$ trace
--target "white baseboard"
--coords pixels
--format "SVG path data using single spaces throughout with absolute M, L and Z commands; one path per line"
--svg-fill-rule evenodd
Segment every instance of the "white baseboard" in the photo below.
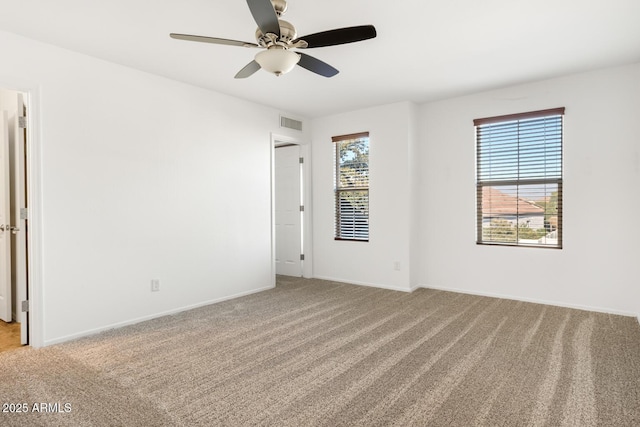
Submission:
M 421 285 L 422 288 L 460 293 L 472 295 L 481 296 L 533 303 L 589 311 L 632 317 L 637 317 L 640 323 L 640 316 L 636 313 L 619 310 L 576 304 L 571 304 L 562 302 L 531 298 L 527 298 L 510 295 L 495 293 L 480 292 L 457 288 L 449 288 L 425 285 Z
M 115 329 L 170 315 L 217 303 L 273 289 L 276 286 L 269 286 L 236 294 L 211 300 L 190 305 L 150 315 L 112 324 L 102 327 L 96 328 L 50 340 L 44 342 L 43 347 L 58 344 L 93 335 L 109 330 Z
M 380 284 L 364 282 L 348 280 L 346 279 L 337 278 L 322 276 L 314 276 L 315 279 L 331 281 L 360 286 L 372 287 L 379 288 L 396 291 L 406 292 L 410 292 L 422 286 L 414 288 L 407 288 L 391 286 Z
M 418 289 L 424 288 L 424 286 L 417 284 L 419 285 L 414 285 L 410 287 L 410 292 L 413 292 L 417 290 Z

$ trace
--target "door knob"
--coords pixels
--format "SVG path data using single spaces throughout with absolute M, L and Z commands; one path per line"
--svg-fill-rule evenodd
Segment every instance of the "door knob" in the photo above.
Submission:
M 9 230 L 13 233 L 12 234 L 16 235 L 18 231 L 20 231 L 19 227 L 15 226 L 8 226 L 7 229 L 8 232 Z

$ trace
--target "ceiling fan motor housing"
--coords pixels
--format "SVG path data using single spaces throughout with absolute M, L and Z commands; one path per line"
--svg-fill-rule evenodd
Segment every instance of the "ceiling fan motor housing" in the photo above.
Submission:
M 285 47 L 289 47 L 290 42 L 296 39 L 297 35 L 297 31 L 293 24 L 285 20 L 279 19 L 280 31 L 280 38 L 276 39 L 267 35 L 263 34 L 261 30 L 258 28 L 255 33 L 256 39 L 259 45 L 267 48 L 277 43 Z

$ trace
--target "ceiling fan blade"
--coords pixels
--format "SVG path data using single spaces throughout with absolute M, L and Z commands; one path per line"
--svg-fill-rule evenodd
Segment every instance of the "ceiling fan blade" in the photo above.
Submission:
M 235 75 L 236 80 L 237 79 L 246 78 L 252 75 L 256 72 L 261 69 L 261 66 L 254 60 L 248 64 Z
M 332 77 L 339 73 L 339 71 L 333 67 L 326 63 L 318 59 L 303 53 L 295 52 L 301 56 L 300 60 L 298 63 L 298 65 L 308 70 L 325 77 Z
M 203 36 L 192 35 L 171 33 L 170 37 L 175 39 L 182 40 L 200 42 L 216 44 L 236 46 L 247 47 L 255 47 L 257 48 L 261 46 L 254 43 L 247 42 L 241 41 L 218 38 Z
M 355 42 L 361 41 L 373 38 L 377 35 L 375 27 L 372 25 L 364 25 L 337 29 L 316 33 L 299 38 L 293 41 L 293 43 L 302 40 L 308 43 L 307 48 L 313 48 L 331 46 Z
M 270 0 L 247 0 L 247 3 L 255 21 L 263 34 L 272 33 L 280 37 L 280 26 L 277 14 Z

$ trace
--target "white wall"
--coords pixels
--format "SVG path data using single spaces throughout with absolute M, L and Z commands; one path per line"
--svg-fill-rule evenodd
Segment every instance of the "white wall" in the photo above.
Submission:
M 632 315 L 640 315 L 640 246 L 640 227 L 636 226 L 640 203 L 640 64 L 574 75 L 416 106 L 408 102 L 371 108 L 312 120 L 314 213 L 314 275 L 318 277 L 403 290 L 422 286 Z M 566 107 L 564 158 L 564 246 L 563 250 L 482 246 L 475 244 L 475 153 L 473 119 L 556 107 Z M 369 243 L 333 241 L 333 164 L 331 136 L 367 130 L 371 132 L 371 194 L 370 209 L 371 239 Z M 401 262 L 402 271 L 392 271 L 395 259 Z
M 424 286 L 567 305 L 627 314 L 640 314 L 640 229 L 638 222 L 640 203 L 640 65 L 629 66 L 592 72 L 432 103 L 422 106 L 419 116 L 420 125 L 422 174 L 420 178 L 421 254 L 421 278 Z M 566 107 L 564 157 L 564 248 L 560 250 L 480 246 L 475 244 L 475 176 L 473 119 L 563 106 Z
M 412 114 L 416 106 L 407 102 L 399 103 L 316 119 L 312 120 L 313 201 L 314 273 L 315 277 L 402 290 L 410 290 L 410 225 L 412 218 L 410 207 L 410 141 L 414 140 Z M 365 242 L 334 241 L 333 149 L 331 136 L 370 131 L 370 241 Z M 395 261 L 400 262 L 400 271 L 393 270 Z
M 117 325 L 266 288 L 272 285 L 271 269 L 270 198 L 271 132 L 287 133 L 278 128 L 278 111 L 25 39 L 8 33 L 0 33 L 3 58 L 11 58 L 10 67 L 0 67 L 0 86 L 28 91 L 35 96 L 37 140 L 41 157 L 41 229 L 34 223 L 34 232 L 41 232 L 41 344 L 50 344 Z M 161 279 L 161 292 L 150 293 L 150 279 Z

